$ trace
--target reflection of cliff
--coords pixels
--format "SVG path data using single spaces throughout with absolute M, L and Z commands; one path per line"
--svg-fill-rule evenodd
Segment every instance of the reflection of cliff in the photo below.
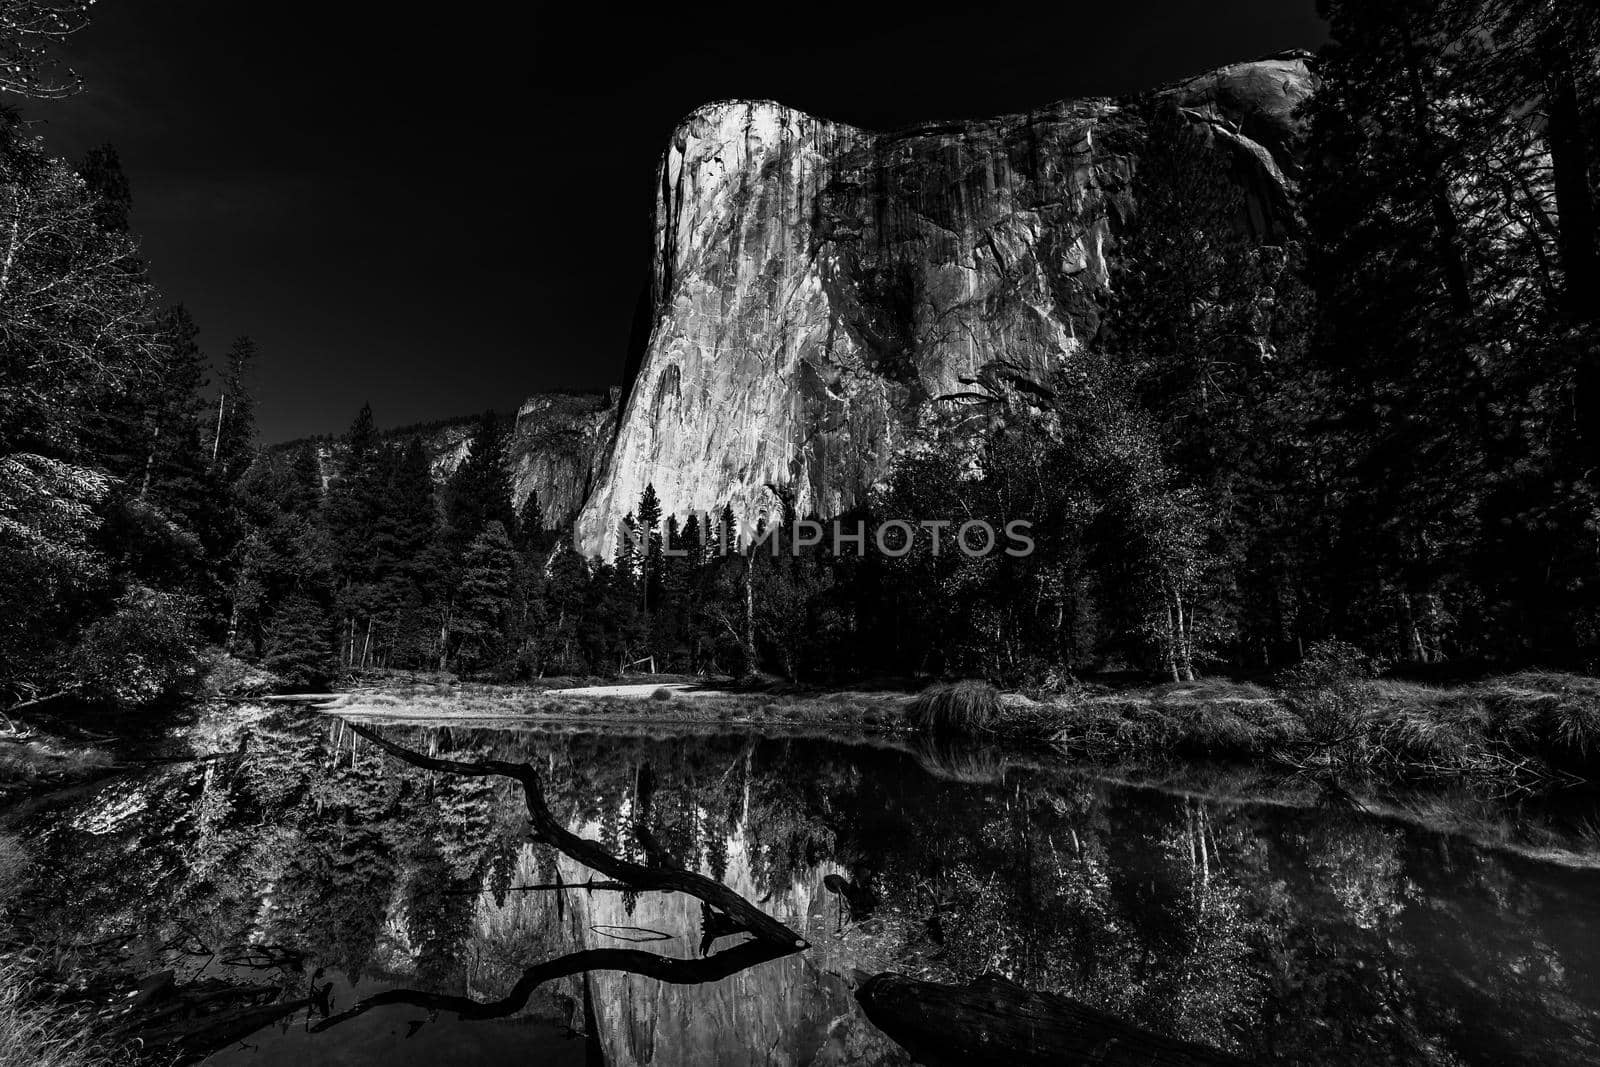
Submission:
M 835 901 L 821 883 L 836 867 L 824 863 L 796 878 L 762 904 L 766 911 L 808 937 L 817 930 L 812 950 L 755 966 L 716 983 L 676 986 L 629 973 L 597 972 L 588 977 L 596 1022 L 608 1064 L 781 1064 L 906 1063 L 903 1051 L 866 1021 L 841 974 L 851 961 L 827 940 L 835 920 Z M 476 938 L 503 943 L 529 937 L 546 949 L 567 952 L 588 948 L 634 947 L 685 959 L 701 954 L 701 905 L 684 893 L 643 893 L 634 898 L 616 891 L 565 890 L 559 914 L 553 893 L 509 894 L 503 906 L 484 896 L 477 916 Z M 753 901 L 760 898 L 741 832 L 730 835 L 724 884 Z M 531 884 L 553 873 L 540 862 L 540 846 L 529 845 L 518 859 L 516 883 Z M 563 882 L 605 881 L 583 865 L 561 855 L 555 865 Z M 582 1004 L 582 980 L 568 982 L 573 1004 Z M 599 838 L 598 824 L 572 826 L 573 832 Z M 727 948 L 745 937 L 737 933 L 716 942 L 711 951 Z M 665 932 L 671 939 L 635 942 L 631 939 L 652 937 Z M 559 936 L 547 932 L 558 924 Z
M 657 847 L 744 896 L 811 944 L 794 956 L 743 958 L 696 986 L 611 970 L 590 971 L 591 1029 L 577 970 L 552 973 L 519 1001 L 511 995 L 530 968 L 582 952 L 634 950 L 700 963 L 700 904 L 688 895 L 606 891 L 507 891 L 511 887 L 588 881 L 588 870 L 527 839 L 528 813 L 515 782 L 442 773 L 396 762 L 330 720 L 279 713 L 253 722 L 247 744 L 203 765 L 163 765 L 50 800 L 9 825 L 35 860 L 14 902 L 33 944 L 72 946 L 60 966 L 85 968 L 76 987 L 104 989 L 105 971 L 127 971 L 123 991 L 148 974 L 173 968 L 180 984 L 221 974 L 228 960 L 293 959 L 282 972 L 240 965 L 239 985 L 281 981 L 288 999 L 301 997 L 312 972 L 334 982 L 334 1014 L 399 988 L 419 993 L 330 1026 L 319 1015 L 255 1034 L 227 1063 L 546 1063 L 585 1051 L 566 1031 L 592 1029 L 611 1064 L 905 1062 L 860 1013 L 841 978 L 852 967 L 963 987 L 986 971 L 1102 1009 L 1131 1024 L 1280 1063 L 1600 1063 L 1600 931 L 1594 871 L 1563 868 L 1362 812 L 1193 796 L 1176 780 L 1165 791 L 1109 784 L 1073 772 L 942 765 L 942 779 L 901 753 L 812 742 L 545 736 L 449 728 L 408 733 L 417 751 L 538 766 L 561 826 L 641 863 L 640 824 Z M 1580 847 L 1573 828 L 1594 823 L 1590 796 L 1496 807 L 1547 843 Z M 824 879 L 837 872 L 877 894 L 871 917 L 845 924 Z M 593 928 L 659 929 L 670 939 L 633 944 Z M 715 942 L 712 959 L 736 950 L 733 935 Z

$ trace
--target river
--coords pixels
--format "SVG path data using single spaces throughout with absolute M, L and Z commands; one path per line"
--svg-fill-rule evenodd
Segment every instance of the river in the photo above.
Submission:
M 426 758 L 531 765 L 553 818 L 624 862 L 681 867 L 719 881 L 801 936 L 808 947 L 745 963 L 749 940 L 689 893 L 632 888 L 531 836 L 522 785 L 508 776 L 455 774 L 398 760 L 332 716 L 286 710 L 253 720 L 220 757 L 132 772 L 36 805 L 10 827 L 29 858 L 29 874 L 8 907 L 13 938 L 55 955 L 54 967 L 88 998 L 170 969 L 177 991 L 237 990 L 231 1024 L 187 1045 L 189 1060 L 236 1067 L 435 1064 L 889 1064 L 910 1062 L 902 1046 L 867 1017 L 853 993 L 864 976 L 886 971 L 957 986 L 987 973 L 1107 1011 L 1129 1025 L 1269 1063 L 1581 1064 L 1600 1058 L 1600 808 L 1592 796 L 1494 797 L 1452 792 L 1387 794 L 1380 805 L 1332 787 L 1247 783 L 1213 768 L 1137 780 L 979 748 L 954 751 L 727 734 L 629 735 L 390 725 L 381 734 Z M 680 959 L 668 979 L 627 969 L 561 970 L 568 956 L 619 948 Z

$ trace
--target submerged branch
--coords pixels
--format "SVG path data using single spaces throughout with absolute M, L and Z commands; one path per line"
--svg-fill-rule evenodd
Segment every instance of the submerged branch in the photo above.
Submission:
M 508 1017 L 523 1009 L 536 989 L 546 982 L 592 971 L 616 971 L 636 974 L 675 984 L 696 984 L 721 980 L 749 967 L 791 954 L 796 948 L 757 941 L 748 941 L 705 958 L 693 959 L 674 958 L 636 949 L 588 949 L 530 966 L 503 999 L 479 1002 L 463 996 L 406 989 L 389 990 L 364 999 L 347 1010 L 311 1026 L 311 1032 L 321 1032 L 378 1007 L 399 1004 L 449 1011 L 466 1020 L 484 1020 Z
M 350 728 L 386 752 L 403 761 L 425 769 L 470 776 L 500 776 L 512 778 L 522 785 L 534 838 L 548 844 L 595 871 L 643 890 L 685 892 L 722 911 L 758 940 L 787 952 L 806 948 L 809 944 L 790 928 L 770 916 L 724 884 L 680 867 L 640 865 L 613 855 L 596 842 L 571 833 L 556 820 L 547 807 L 538 773 L 530 764 L 493 760 L 469 763 L 424 755 L 384 738 L 377 731 L 351 721 Z

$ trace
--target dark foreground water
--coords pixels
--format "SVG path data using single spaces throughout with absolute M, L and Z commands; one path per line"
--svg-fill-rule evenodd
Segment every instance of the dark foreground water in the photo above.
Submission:
M 190 998 L 218 989 L 239 1032 L 211 1040 L 208 1063 L 243 1065 L 905 1063 L 906 1053 L 857 1006 L 854 979 L 885 970 L 955 985 L 989 972 L 1104 1009 L 1130 1024 L 1273 1063 L 1600 1063 L 1600 873 L 1573 865 L 1597 836 L 1593 801 L 1475 803 L 1476 836 L 1427 828 L 1462 811 L 1448 798 L 1416 798 L 1381 816 L 1314 788 L 1262 789 L 1241 800 L 1108 782 L 1089 773 L 1011 765 L 998 754 L 937 752 L 726 736 L 655 738 L 386 727 L 384 735 L 431 756 L 531 762 L 559 821 L 627 859 L 679 863 L 720 880 L 809 939 L 810 948 L 700 983 L 670 983 L 628 971 L 584 971 L 535 982 L 575 951 L 619 947 L 712 962 L 746 938 L 720 932 L 691 895 L 610 888 L 549 888 L 605 876 L 530 840 L 520 785 L 503 777 L 465 777 L 398 763 L 328 718 L 284 712 L 247 729 L 239 754 L 124 777 L 34 810 L 17 826 L 32 872 L 10 905 L 11 936 L 91 995 L 166 968 Z M 1562 864 L 1522 846 L 1565 847 Z

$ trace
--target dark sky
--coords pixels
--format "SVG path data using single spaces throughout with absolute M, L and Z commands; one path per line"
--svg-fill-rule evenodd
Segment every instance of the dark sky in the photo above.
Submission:
M 1240 59 L 1323 41 L 1312 0 L 1127 0 L 1121 3 L 971 4 L 961 14 L 937 15 L 924 5 L 854 2 L 623 5 L 587 0 L 566 4 L 364 4 L 291 0 L 101 0 L 93 24 L 70 43 L 66 56 L 85 78 L 87 92 L 64 103 L 26 105 L 55 151 L 71 158 L 106 140 L 118 146 L 135 193 L 134 226 L 166 296 L 189 305 L 215 358 L 242 332 L 263 348 L 257 383 L 264 440 L 342 429 L 368 399 L 381 426 L 513 406 L 530 390 L 600 386 L 620 381 L 632 315 L 645 278 L 655 162 L 678 118 L 702 102 L 725 97 L 768 98 L 869 129 L 1019 110 L 1064 97 L 1131 91 Z

